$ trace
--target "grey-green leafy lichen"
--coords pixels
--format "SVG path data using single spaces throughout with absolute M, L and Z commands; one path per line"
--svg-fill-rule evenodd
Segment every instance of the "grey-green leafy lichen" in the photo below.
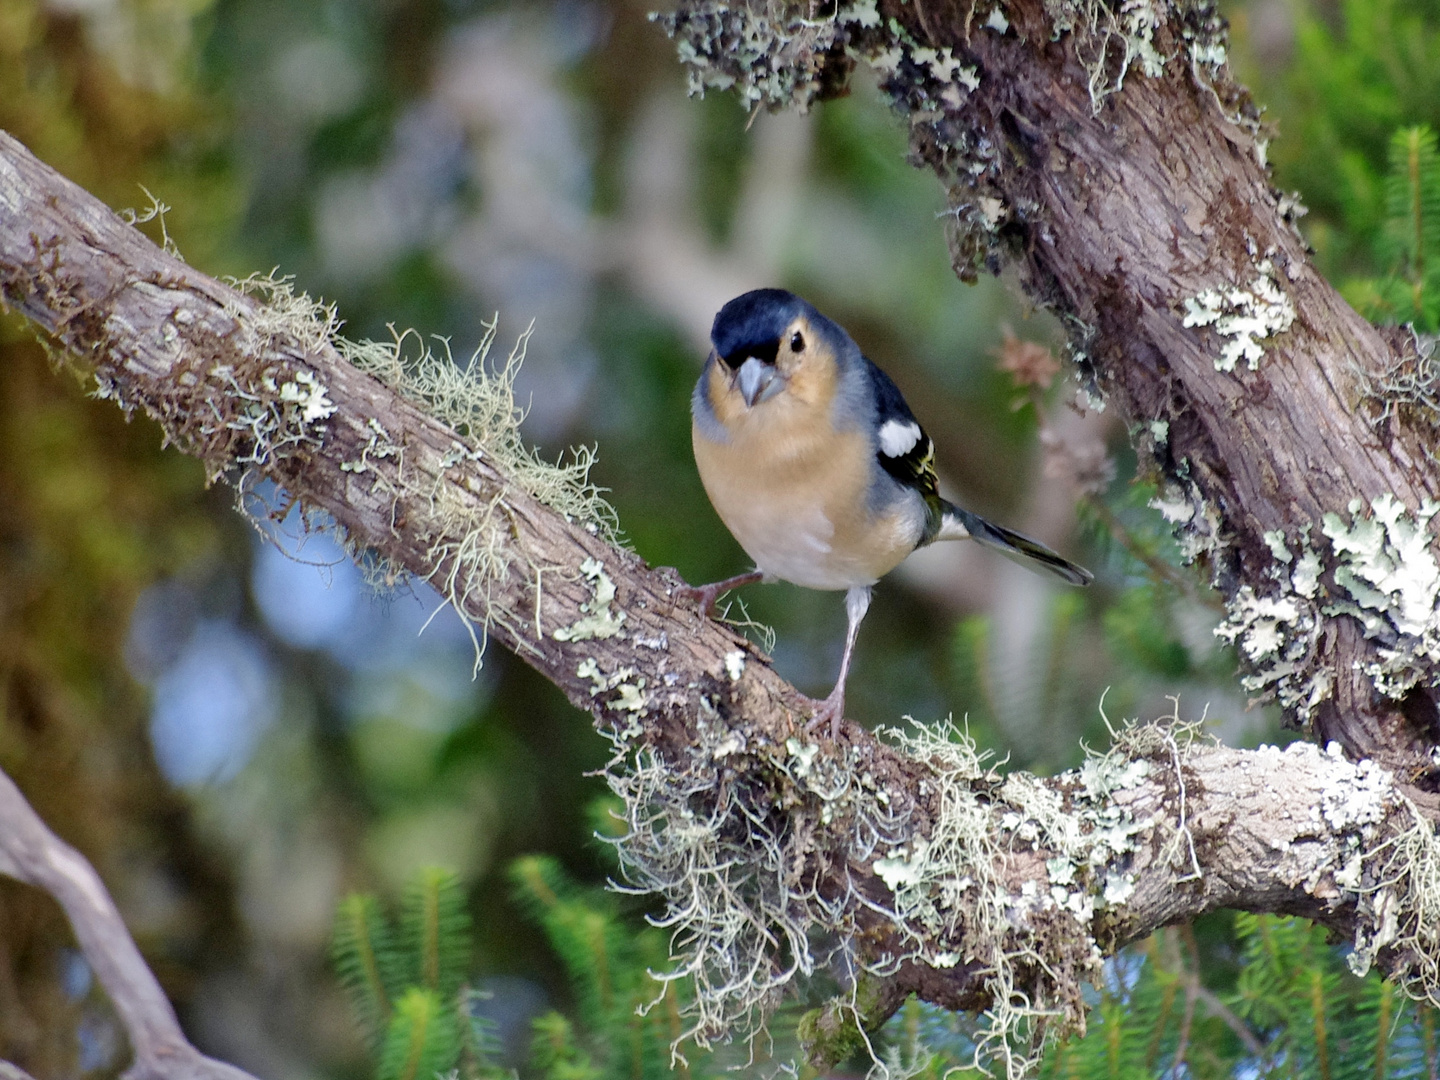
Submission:
M 808 5 L 781 3 L 754 12 L 747 4 L 691 3 L 672 13 L 651 15 L 676 42 L 680 60 L 686 66 L 691 94 L 702 95 L 707 89 L 734 90 L 747 106 L 775 109 L 792 106 L 804 111 L 828 89 L 838 89 L 834 66 L 844 58 L 844 23 L 837 17 L 810 19 Z
M 1288 296 L 1281 288 L 1273 262 L 1267 257 L 1254 266 L 1255 276 L 1246 287 L 1232 285 L 1206 289 L 1184 300 L 1185 313 L 1182 322 L 1185 327 L 1213 326 L 1217 334 L 1225 340 L 1214 362 L 1217 371 L 1232 372 L 1242 358 L 1252 371 L 1257 369 L 1267 341 L 1290 328 L 1295 318 L 1295 310 Z
M 1440 504 L 1427 499 L 1413 512 L 1388 492 L 1371 500 L 1368 515 L 1364 503 L 1356 499 L 1349 504 L 1349 520 L 1335 512 L 1324 515 L 1322 530 L 1331 543 L 1337 563 L 1333 579 L 1340 594 L 1325 609 L 1327 614 L 1349 614 L 1360 621 L 1368 638 L 1376 642 L 1378 658 L 1364 665 L 1379 692 L 1396 699 L 1418 684 L 1435 685 L 1440 656 L 1440 570 L 1433 551 L 1434 536 L 1428 524 L 1440 510 Z
M 1187 463 L 1181 462 L 1174 478 L 1168 481 L 1157 496 L 1149 501 L 1150 508 L 1157 510 L 1174 529 L 1182 558 L 1189 564 L 1205 555 L 1213 555 L 1223 550 L 1228 544 L 1218 510 L 1213 503 L 1206 499 L 1195 481 L 1189 477 Z
M 616 586 L 606 571 L 603 563 L 592 557 L 583 561 L 580 567 L 581 574 L 593 585 L 592 599 L 580 605 L 582 616 L 570 625 L 555 629 L 551 635 L 555 640 L 565 642 L 610 638 L 618 634 L 627 618 L 625 611 L 613 611 L 611 606 L 616 594 Z
M 1343 515 L 1332 511 L 1323 515 L 1320 529 L 1330 548 L 1330 585 L 1324 579 L 1326 561 L 1315 547 L 1308 526 L 1295 533 L 1272 529 L 1261 536 L 1273 561 L 1264 572 L 1268 586 L 1241 585 L 1230 598 L 1227 618 L 1215 633 L 1235 646 L 1250 667 L 1241 684 L 1251 692 L 1271 694 L 1303 725 L 1333 692 L 1336 673 L 1318 654 L 1326 619 L 1342 616 L 1356 618 L 1374 647 L 1373 658 L 1356 662 L 1380 694 L 1398 701 L 1417 685 L 1440 686 L 1440 566 L 1436 560 L 1431 522 L 1440 512 L 1440 504 L 1426 499 L 1413 511 L 1388 492 L 1369 501 L 1353 500 Z
M 1251 669 L 1240 681 L 1250 693 L 1271 694 L 1302 724 L 1308 721 L 1316 707 L 1333 693 L 1334 673 L 1317 661 L 1317 649 L 1324 620 L 1320 604 L 1322 560 L 1310 543 L 1308 528 L 1291 541 L 1282 530 L 1267 531 L 1262 537 L 1274 561 L 1265 573 L 1273 584 L 1263 596 L 1248 584 L 1240 586 L 1228 601 L 1228 617 L 1214 630 L 1217 636 L 1237 647 Z M 1298 549 L 1298 555 L 1290 550 L 1292 542 Z

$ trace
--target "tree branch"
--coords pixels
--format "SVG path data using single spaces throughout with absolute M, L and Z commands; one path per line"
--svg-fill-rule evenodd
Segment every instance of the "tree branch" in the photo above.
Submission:
M 170 1004 L 125 927 L 119 913 L 98 875 L 78 852 L 55 836 L 43 823 L 8 776 L 0 772 L 0 873 L 45 890 L 62 905 L 86 959 L 109 995 L 124 1026 L 134 1054 L 134 1062 L 125 1074 L 126 1080 L 253 1080 L 248 1073 L 203 1055 L 186 1040 Z M 25 1073 L 7 1062 L 0 1062 L 0 1080 L 29 1080 Z
M 0 1060 L 0 1080 L 35 1080 L 29 1074 L 12 1063 L 4 1060 Z
M 618 848 L 633 883 L 665 895 L 682 974 L 695 978 L 694 1033 L 702 1040 L 740 1030 L 797 975 L 833 961 L 850 1002 L 813 1015 L 804 1027 L 817 1059 L 834 1058 L 855 1021 L 878 1024 L 911 992 L 953 1008 L 992 1008 L 996 1050 L 1028 1020 L 1084 1021 L 1079 981 L 1093 976 L 1103 953 L 1219 905 L 1321 918 L 1422 992 L 1435 988 L 1440 867 L 1430 826 L 1385 772 L 1306 747 L 1250 753 L 1190 744 L 1174 725 L 1125 732 L 1111 755 L 1051 781 L 989 772 L 957 733 L 918 731 L 881 740 L 848 723 L 835 743 L 809 737 L 803 700 L 744 639 L 671 599 L 677 578 L 604 541 L 604 523 L 558 512 L 544 501 L 575 492 L 474 427 L 468 440 L 340 355 L 326 322 L 289 304 L 270 305 L 186 267 L 0 133 L 0 297 L 41 325 L 93 372 L 101 395 L 155 417 L 169 438 L 243 489 L 261 475 L 337 522 L 354 548 L 437 585 L 459 610 L 559 686 L 617 748 L 608 779 L 625 803 L 630 831 Z M 1184 308 L 1137 274 L 1155 252 L 1106 218 L 1130 248 L 1103 268 L 1044 262 L 1032 271 L 1093 316 L 1101 345 L 1121 336 L 1109 312 L 1134 309 L 1148 378 L 1171 389 L 1171 468 L 1190 460 L 1193 524 L 1215 521 L 1212 557 L 1251 550 L 1268 516 L 1216 498 L 1248 498 L 1253 449 L 1223 469 L 1213 441 L 1237 437 L 1215 419 L 1244 404 L 1248 375 L 1218 377 L 1202 336 L 1181 329 Z M 1021 39 L 985 39 L 986 63 L 1055 63 L 1063 138 L 1095 137 L 1115 169 L 1129 168 L 1104 123 L 1076 98 L 1077 62 L 1046 60 L 1050 33 L 1036 21 Z M 1284 241 L 1305 334 L 1329 297 L 1292 239 Z M 1272 361 L 1318 431 L 1329 385 L 1290 359 Z M 1034 138 L 996 90 L 994 135 L 1023 158 Z M 1056 246 L 1031 210 L 1009 210 L 1033 249 Z M 1261 473 L 1291 480 L 1298 467 L 1271 438 Z M 1121 400 L 1140 400 L 1118 359 L 1099 373 Z M 1328 477 L 1300 506 L 1322 509 L 1342 480 Z M 1030 184 L 1050 174 L 1026 158 L 1015 169 Z M 1274 521 L 1293 524 L 1298 511 L 1276 502 Z M 1254 574 L 1260 560 L 1236 557 L 1234 573 Z M 1333 446 L 1327 459 L 1339 468 L 1353 448 Z M 901 19 L 922 17 L 920 4 L 896 6 Z M 1158 340 L 1184 350 L 1165 361 Z M 1344 647 L 1370 648 L 1357 630 Z

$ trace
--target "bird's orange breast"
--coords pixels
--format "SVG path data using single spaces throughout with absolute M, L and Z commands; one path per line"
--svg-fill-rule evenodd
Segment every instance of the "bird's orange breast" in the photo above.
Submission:
M 871 511 L 870 488 L 875 469 L 872 442 L 859 430 L 835 431 L 826 408 L 815 408 L 785 394 L 725 418 L 726 441 L 711 439 L 697 425 L 691 430 L 695 456 L 703 485 L 719 516 L 760 570 L 773 577 L 816 589 L 842 589 L 874 583 L 912 552 L 923 528 L 923 517 L 905 499 L 880 516 Z

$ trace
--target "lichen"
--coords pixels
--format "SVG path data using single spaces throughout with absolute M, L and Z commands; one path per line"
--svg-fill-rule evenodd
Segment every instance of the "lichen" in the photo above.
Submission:
M 1216 370 L 1231 373 L 1242 358 L 1251 370 L 1257 370 L 1267 341 L 1290 328 L 1295 318 L 1295 310 L 1289 298 L 1280 287 L 1272 261 L 1267 257 L 1255 266 L 1255 276 L 1248 288 L 1229 286 L 1202 290 L 1198 295 L 1184 299 L 1185 314 L 1182 321 L 1185 327 L 1214 326 L 1216 333 L 1226 340 L 1214 362 Z
M 1160 512 L 1163 518 L 1173 527 L 1182 559 L 1187 563 L 1192 563 L 1203 556 L 1216 554 L 1227 546 L 1219 513 L 1214 504 L 1205 498 L 1198 485 L 1188 475 L 1188 469 L 1183 462 L 1174 477 L 1168 481 L 1157 495 L 1148 502 L 1149 507 Z
M 629 830 L 616 844 L 630 886 L 663 895 L 676 963 L 661 979 L 692 978 L 695 992 L 684 1037 L 706 1044 L 732 1034 L 753 1035 L 786 988 L 836 960 L 859 975 L 830 1009 L 850 1010 L 863 1035 L 865 1009 L 855 999 L 859 983 L 915 961 L 943 971 L 964 964 L 979 972 L 988 1001 L 977 1060 L 1014 1078 L 1023 1075 L 1043 1039 L 1083 1024 L 1087 1006 L 1080 986 L 1101 972 L 1097 927 L 1118 914 L 1137 886 L 1130 863 L 1146 844 L 1189 876 L 1196 864 L 1184 815 L 1182 760 L 1189 730 L 1169 722 L 1162 731 L 1128 728 L 1117 733 L 1115 749 L 1052 781 L 993 771 L 966 735 L 947 722 L 884 732 L 894 749 L 922 769 L 927 828 L 920 830 L 910 791 L 877 782 L 860 749 L 792 736 L 779 746 L 722 713 L 725 702 L 717 697 L 702 708 L 693 745 L 659 754 L 634 735 L 607 729 L 615 750 L 606 778 L 623 803 Z M 1157 821 L 1127 811 L 1127 794 L 1169 769 L 1182 796 L 1177 820 Z M 841 857 L 847 866 L 868 866 L 889 891 L 888 901 L 854 887 L 838 890 L 820 868 Z M 876 914 L 882 915 L 896 945 L 884 955 L 859 956 L 853 945 Z M 1045 858 L 1046 880 L 1015 885 L 1008 879 L 1010 859 L 1029 850 Z
M 1366 503 L 1358 499 L 1350 502 L 1347 515 L 1325 513 L 1320 527 L 1333 555 L 1333 588 L 1321 580 L 1326 564 L 1312 543 L 1309 526 L 1293 533 L 1274 529 L 1261 535 L 1273 561 L 1263 572 L 1264 584 L 1241 584 L 1228 599 L 1228 616 L 1214 632 L 1237 648 L 1250 670 L 1240 681 L 1248 692 L 1273 696 L 1303 726 L 1334 690 L 1335 672 L 1318 655 L 1326 618 L 1353 616 L 1374 646 L 1373 658 L 1356 661 L 1379 693 L 1398 701 L 1417 685 L 1440 686 L 1440 567 L 1434 554 L 1431 521 L 1440 511 L 1440 504 L 1426 499 L 1412 512 L 1388 492 Z M 1161 505 L 1171 518 L 1180 516 L 1176 507 Z
M 603 563 L 592 557 L 583 561 L 580 567 L 581 574 L 593 583 L 593 598 L 579 606 L 583 616 L 570 625 L 555 629 L 551 635 L 555 640 L 565 642 L 610 638 L 618 634 L 627 618 L 625 611 L 612 611 L 611 606 L 616 594 L 616 586 L 605 570 Z
M 651 16 L 677 44 L 678 55 L 687 72 L 690 94 L 702 97 L 707 89 L 735 90 L 747 107 L 763 106 L 773 110 L 791 106 L 805 112 L 829 88 L 835 62 L 843 56 L 844 25 L 839 18 L 810 19 L 807 5 L 767 5 L 763 12 L 752 11 L 747 4 L 691 3 L 674 12 Z M 873 1 L 853 18 L 878 22 Z
M 1131 69 L 1137 65 L 1148 78 L 1160 78 L 1169 59 L 1158 51 L 1155 45 L 1155 33 L 1162 23 L 1166 8 L 1151 0 L 1122 0 L 1117 8 L 1100 0 L 1068 0 L 1063 6 L 1070 9 L 1054 20 L 1056 26 L 1066 25 L 1072 33 L 1077 33 L 1076 51 L 1087 72 L 1091 109 L 1098 114 L 1107 98 L 1121 90 Z M 1052 0 L 1046 6 L 1056 12 L 1061 5 Z
M 546 573 L 574 577 L 576 568 L 536 564 L 512 544 L 509 496 L 505 487 L 485 488 L 467 466 L 480 460 L 492 465 L 513 485 L 603 540 L 619 543 L 617 516 L 588 476 L 595 455 L 588 447 L 572 451 L 569 462 L 547 462 L 523 441 L 513 385 L 530 331 L 526 330 L 502 365 L 487 363 L 498 320 L 487 323 L 484 337 L 466 364 L 455 361 L 445 340 L 433 351 L 414 330 L 394 333 L 388 343 L 344 339 L 334 308 L 296 291 L 288 278 L 254 276 L 232 284 L 260 302 L 235 315 L 245 355 L 318 355 L 329 348 L 419 406 L 428 415 L 455 430 L 452 446 L 440 459 L 438 472 L 420 472 L 407 461 L 405 445 L 375 417 L 366 420 L 367 440 L 359 454 L 339 466 L 389 502 L 394 520 L 409 500 L 426 506 L 429 571 L 424 575 L 471 628 L 478 668 L 489 626 L 507 624 L 522 649 L 529 638 L 524 618 L 491 602 L 494 586 L 517 573 L 534 582 L 534 636 L 543 636 L 540 618 L 542 582 Z M 326 389 L 305 365 L 285 361 L 262 371 L 259 397 L 247 387 L 256 379 L 227 367 L 217 374 L 245 406 L 231 425 L 246 425 L 245 452 L 232 454 L 226 468 L 242 470 L 236 482 L 244 510 L 254 478 L 267 472 L 276 456 L 301 445 L 316 445 L 336 409 Z M 579 572 L 594 581 L 596 596 L 568 640 L 610 636 L 623 620 L 599 594 L 614 587 L 601 567 L 595 574 L 583 564 Z M 377 554 L 352 550 L 374 585 L 389 587 L 405 577 L 403 570 Z
M 1333 693 L 1334 673 L 1318 662 L 1317 653 L 1324 622 L 1319 600 L 1322 561 L 1310 542 L 1309 527 L 1292 536 L 1280 529 L 1267 531 L 1261 536 L 1274 562 L 1263 571 L 1268 584 L 1257 588 L 1243 583 L 1227 600 L 1227 618 L 1214 630 L 1215 635 L 1238 649 L 1250 671 L 1241 678 L 1242 688 L 1261 697 L 1273 696 L 1301 726 L 1308 723 L 1316 707 Z
M 1403 421 L 1418 431 L 1423 450 L 1433 460 L 1437 459 L 1436 446 L 1440 444 L 1440 358 L 1436 354 L 1437 336 L 1420 333 L 1410 326 L 1408 348 L 1399 348 L 1378 373 L 1356 366 L 1352 369 L 1357 377 L 1361 398 L 1375 427 L 1381 428 L 1395 420 Z
M 1353 950 L 1347 960 L 1355 974 L 1363 976 L 1383 952 L 1388 956 L 1387 973 L 1410 997 L 1440 1005 L 1440 838 L 1416 805 L 1398 789 L 1391 774 L 1371 760 L 1349 761 L 1338 743 L 1331 742 L 1323 751 L 1310 743 L 1295 743 L 1282 750 L 1266 745 L 1253 752 L 1274 770 L 1320 770 L 1324 786 L 1317 804 L 1308 810 L 1317 843 L 1306 844 L 1313 862 L 1300 887 L 1334 908 L 1352 902 L 1356 910 Z
M 1373 498 L 1367 515 L 1362 500 L 1349 503 L 1349 520 L 1333 512 L 1323 516 L 1322 531 L 1330 541 L 1336 558 L 1335 585 L 1344 593 L 1324 608 L 1326 615 L 1347 614 L 1361 621 L 1366 637 L 1377 643 L 1377 659 L 1362 664 L 1379 692 L 1398 699 L 1417 684 L 1436 685 L 1436 667 L 1440 662 L 1440 570 L 1433 552 L 1433 535 L 1428 523 L 1440 512 L 1440 504 L 1426 499 L 1412 512 L 1390 493 Z

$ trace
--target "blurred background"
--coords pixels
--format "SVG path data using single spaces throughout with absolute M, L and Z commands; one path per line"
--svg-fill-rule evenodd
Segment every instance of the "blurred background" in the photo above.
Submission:
M 748 568 L 706 501 L 690 459 L 688 405 L 715 309 L 749 287 L 789 286 L 838 319 L 896 380 L 935 439 L 947 494 L 983 514 L 1037 536 L 1098 573 L 1094 589 L 1070 592 L 971 545 L 942 545 L 915 556 L 878 589 L 849 684 L 849 715 L 870 725 L 953 717 L 1014 767 L 1056 772 L 1107 740 L 1103 720 L 1178 714 L 1236 746 L 1283 738 L 1272 711 L 1247 703 L 1233 676 L 1235 657 L 1212 636 L 1221 612 L 1198 574 L 1184 567 L 1139 481 L 1122 422 L 1077 402 L 1055 323 L 995 279 L 963 286 L 949 270 L 938 183 L 905 164 L 905 134 L 864 72 L 849 96 L 804 115 L 748 116 L 730 96 L 686 99 L 683 73 L 641 0 L 0 0 L 0 126 L 115 208 L 167 204 L 166 229 L 195 267 L 240 276 L 274 267 L 339 306 L 349 336 L 389 338 L 388 325 L 446 338 L 465 357 L 498 312 L 500 352 L 534 322 L 518 389 L 528 436 L 553 457 L 577 442 L 598 445 L 597 470 L 635 550 L 698 584 Z M 604 744 L 552 686 L 497 648 L 474 677 L 469 634 L 423 584 L 378 596 L 328 537 L 286 520 L 262 537 L 142 418 L 129 422 L 52 365 L 28 325 L 4 314 L 0 333 L 0 761 L 55 829 L 94 860 L 199 1045 L 268 1079 L 367 1074 L 368 1063 L 325 956 L 335 904 L 354 888 L 392 899 L 420 866 L 442 864 L 457 872 L 476 931 L 470 968 L 490 999 L 502 1040 L 525 1042 L 529 1018 L 575 1005 L 563 959 L 515 891 L 514 860 L 538 852 L 575 888 L 603 884 L 614 863 L 593 836 L 605 805 Z M 1378 318 L 1431 320 L 1389 217 L 1397 129 L 1440 120 L 1440 4 L 1396 1 L 1236 0 L 1232 61 L 1270 110 L 1278 186 L 1300 190 L 1321 267 Z M 126 1062 L 123 1037 L 48 898 L 0 880 L 0 1053 L 42 1078 L 113 1074 Z M 743 592 L 750 617 L 773 628 L 776 667 L 808 693 L 824 693 L 835 675 L 845 628 L 841 597 L 776 584 Z M 638 927 L 641 900 L 613 912 Z

